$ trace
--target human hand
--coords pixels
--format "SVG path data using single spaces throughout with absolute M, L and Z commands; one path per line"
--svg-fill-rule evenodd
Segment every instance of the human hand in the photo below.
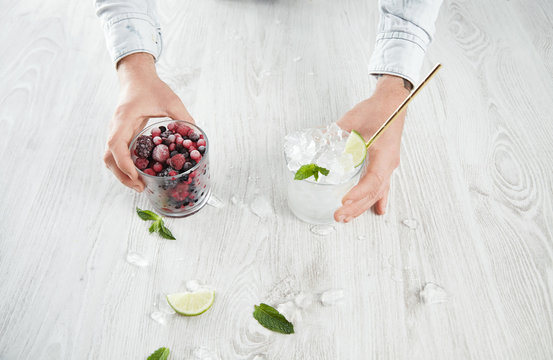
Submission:
M 136 53 L 125 57 L 118 63 L 118 71 L 120 86 L 118 105 L 109 125 L 109 132 L 104 159 L 106 165 L 123 184 L 139 192 L 144 191 L 144 184 L 140 179 L 131 157 L 129 145 L 134 136 L 142 130 L 151 117 L 169 117 L 190 122 L 194 122 L 178 96 L 157 76 L 153 56 L 147 53 Z
M 405 110 L 394 121 L 370 148 L 367 155 L 368 159 L 364 173 L 358 184 L 349 191 L 342 199 L 342 206 L 334 214 L 335 220 L 339 222 L 348 222 L 373 207 L 375 213 L 381 215 L 385 213 L 392 172 L 399 166 L 401 137 L 405 118 Z M 378 81 L 375 91 L 371 97 L 358 104 L 338 121 L 338 125 L 347 131 L 358 130 L 366 141 L 373 135 L 410 93 L 404 86 L 404 82 L 402 78 L 384 74 Z

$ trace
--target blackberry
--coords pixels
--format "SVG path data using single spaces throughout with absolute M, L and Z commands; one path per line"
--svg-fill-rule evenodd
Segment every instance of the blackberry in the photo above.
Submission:
M 142 135 L 137 139 L 136 144 L 136 155 L 142 158 L 148 158 L 150 155 L 154 146 L 154 144 L 151 137 Z
M 191 132 L 188 136 L 189 139 L 194 142 L 197 142 L 200 138 L 199 134 L 198 134 L 194 132 L 192 134 Z
M 174 171 L 175 171 L 174 169 L 169 166 L 167 167 L 157 174 L 157 176 L 162 177 L 167 177 L 169 176 L 169 172 Z
M 159 126 L 159 130 L 160 129 L 162 133 L 166 131 L 168 129 L 164 126 Z

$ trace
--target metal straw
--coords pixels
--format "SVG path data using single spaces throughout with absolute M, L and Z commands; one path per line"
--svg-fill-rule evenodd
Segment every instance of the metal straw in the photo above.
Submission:
M 424 79 L 407 97 L 402 103 L 387 120 L 383 124 L 369 140 L 366 144 L 366 146 L 368 149 L 384 131 L 389 126 L 390 126 L 394 119 L 405 109 L 407 105 L 411 100 L 430 79 L 434 76 L 436 72 L 440 69 L 441 65 L 442 64 L 438 63 L 434 67 L 430 72 Z

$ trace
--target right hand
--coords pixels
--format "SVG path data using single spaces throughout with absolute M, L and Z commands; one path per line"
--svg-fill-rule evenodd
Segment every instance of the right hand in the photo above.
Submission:
M 151 117 L 169 117 L 176 120 L 183 120 L 194 123 L 192 118 L 177 95 L 157 75 L 153 56 L 147 53 L 136 53 L 125 57 L 118 64 L 118 71 L 120 86 L 119 102 L 114 115 L 109 124 L 109 132 L 104 159 L 106 165 L 123 184 L 139 192 L 143 191 L 145 185 L 140 179 L 131 157 L 129 145 L 132 140 L 145 126 Z

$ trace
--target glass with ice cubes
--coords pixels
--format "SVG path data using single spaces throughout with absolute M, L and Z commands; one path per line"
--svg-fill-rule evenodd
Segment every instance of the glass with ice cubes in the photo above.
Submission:
M 289 208 L 299 219 L 312 224 L 328 224 L 334 222 L 334 213 L 341 205 L 342 198 L 351 188 L 357 184 L 361 175 L 362 164 L 356 167 L 351 154 L 343 153 L 350 132 L 341 129 L 337 124 L 334 123 L 324 128 L 312 128 L 294 132 L 285 136 L 284 149 L 289 174 L 287 197 Z M 319 174 L 318 181 L 312 176 L 303 180 L 294 180 L 295 173 L 302 165 L 313 164 L 330 170 L 328 175 Z

